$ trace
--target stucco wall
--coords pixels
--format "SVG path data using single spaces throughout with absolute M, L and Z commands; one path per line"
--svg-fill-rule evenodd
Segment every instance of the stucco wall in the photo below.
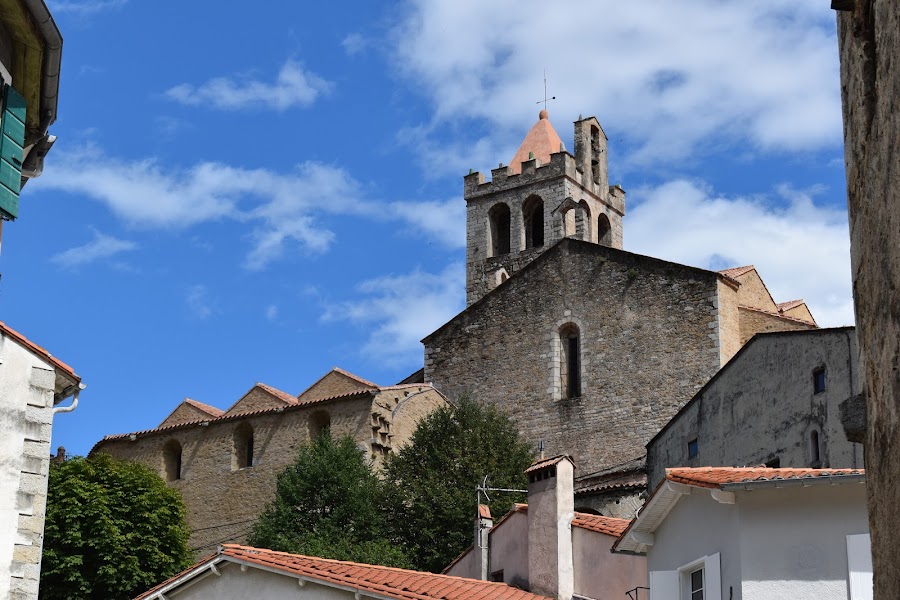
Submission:
M 738 492 L 737 505 L 740 511 L 740 553 L 744 600 L 795 600 L 799 598 L 814 598 L 822 600 L 845 600 L 848 596 L 848 578 L 847 535 L 868 533 L 864 483 L 833 486 L 824 485 Z
M 20 346 L 10 338 L 0 336 L 0 353 L 2 360 L 0 367 L 0 597 L 12 600 L 33 600 L 37 598 L 46 504 L 55 373 L 51 366 Z
M 856 318 L 866 371 L 866 390 L 868 417 L 867 449 L 870 499 L 869 503 L 876 599 L 891 600 L 900 597 L 900 547 L 897 543 L 900 518 L 896 505 L 900 492 L 900 423 L 900 378 L 896 369 L 900 358 L 900 285 L 900 247 L 897 243 L 897 233 L 900 229 L 900 172 L 897 165 L 898 143 L 900 139 L 900 70 L 900 2 L 856 0 L 850 10 L 839 13 L 838 21 L 851 251 L 851 258 Z
M 646 558 L 641 556 L 631 556 L 610 553 L 610 549 L 616 538 L 611 536 L 573 526 L 572 531 L 574 566 L 575 593 L 589 598 L 600 599 L 618 599 L 627 598 L 626 592 L 640 586 L 647 587 L 647 575 Z
M 856 338 L 853 328 L 836 328 L 802 332 L 775 333 L 758 336 L 736 357 L 647 446 L 649 485 L 651 490 L 663 479 L 665 468 L 683 466 L 742 466 L 759 465 L 778 457 L 781 467 L 809 467 L 812 463 L 810 443 L 812 430 L 819 433 L 821 468 L 863 468 L 863 446 L 848 441 L 840 420 L 839 403 L 861 391 Z M 821 367 L 826 368 L 826 390 L 817 394 L 813 390 L 813 371 Z M 688 459 L 688 441 L 698 439 L 698 456 Z
M 181 492 L 188 510 L 187 523 L 193 530 L 189 545 L 199 554 L 207 553 L 218 543 L 243 541 L 259 514 L 274 497 L 277 475 L 294 461 L 301 446 L 307 444 L 317 432 L 310 424 L 316 422 L 315 416 L 325 412 L 329 418 L 332 435 L 336 437 L 350 436 L 377 468 L 393 446 L 405 444 L 417 421 L 445 401 L 437 392 L 425 386 L 402 386 L 388 389 L 372 397 L 369 393 L 291 408 L 278 412 L 220 420 L 211 420 L 207 426 L 195 425 L 138 435 L 134 441 L 124 438 L 102 441 L 95 446 L 94 452 L 107 452 L 117 457 L 144 463 L 165 477 L 165 448 L 170 441 L 177 441 L 182 447 L 182 478 L 168 483 Z M 243 425 L 252 426 L 254 441 L 254 465 L 247 468 L 233 469 L 235 431 Z M 402 406 L 395 418 L 392 412 Z
M 536 446 L 543 439 L 548 455 L 571 454 L 582 474 L 643 455 L 645 442 L 719 369 L 716 298 L 717 274 L 567 238 L 489 295 L 425 339 L 425 377 L 452 400 L 466 394 L 479 401 L 499 406 L 512 416 L 525 438 Z M 582 391 L 580 398 L 559 399 L 559 327 L 568 322 L 577 324 L 581 333 Z

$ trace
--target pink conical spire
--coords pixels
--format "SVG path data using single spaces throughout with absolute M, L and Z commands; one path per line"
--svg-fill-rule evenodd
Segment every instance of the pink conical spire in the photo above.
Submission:
M 544 164 L 550 163 L 552 154 L 560 151 L 562 141 L 551 124 L 546 110 L 541 110 L 539 114 L 539 120 L 528 133 L 510 163 L 512 173 L 521 173 L 521 162 L 529 160 L 530 153 Z

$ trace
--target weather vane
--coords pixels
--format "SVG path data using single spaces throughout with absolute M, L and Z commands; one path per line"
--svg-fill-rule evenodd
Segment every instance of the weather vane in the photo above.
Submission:
M 546 112 L 547 106 L 547 102 L 550 100 L 555 100 L 557 96 L 553 96 L 549 98 L 547 96 L 547 83 L 546 70 L 544 70 L 544 96 L 543 100 L 537 101 L 536 104 L 544 103 L 544 109 Z

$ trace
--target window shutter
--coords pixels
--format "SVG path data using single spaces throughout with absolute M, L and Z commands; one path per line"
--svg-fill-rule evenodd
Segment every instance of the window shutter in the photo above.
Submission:
M 3 109 L 0 118 L 0 212 L 4 218 L 12 220 L 17 218 L 18 214 L 24 139 L 25 135 L 25 124 L 26 106 L 24 98 L 10 85 L 6 85 L 3 92 Z
M 650 589 L 649 600 L 679 600 L 680 596 L 680 581 L 678 571 L 651 571 L 649 574 L 649 585 Z
M 848 568 L 850 595 L 851 600 L 873 600 L 873 578 L 870 535 L 866 534 L 847 535 Z
M 722 588 L 720 568 L 720 554 L 717 553 L 704 558 L 705 589 L 704 600 L 722 600 Z

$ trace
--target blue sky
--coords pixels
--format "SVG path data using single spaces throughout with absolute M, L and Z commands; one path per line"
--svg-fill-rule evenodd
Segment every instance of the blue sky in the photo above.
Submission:
M 88 385 L 77 411 L 56 418 L 53 442 L 81 455 L 104 435 L 154 427 L 186 396 L 226 409 L 258 380 L 296 395 L 334 365 L 382 384 L 392 384 L 422 366 L 421 338 L 464 307 L 464 173 L 507 163 L 536 118 L 547 70 L 551 122 L 571 149 L 572 123 L 579 115 L 597 115 L 610 139 L 610 176 L 626 189 L 625 249 L 710 269 L 755 263 L 778 302 L 805 297 L 821 326 L 853 323 L 834 15 L 825 2 L 806 0 L 643 2 L 575 0 L 551 4 L 507 1 L 427 0 L 392 3 L 231 3 L 106 0 L 48 2 L 65 39 L 58 122 L 50 130 L 59 137 L 40 178 L 24 188 L 20 219 L 4 228 L 0 318 L 75 367 Z

